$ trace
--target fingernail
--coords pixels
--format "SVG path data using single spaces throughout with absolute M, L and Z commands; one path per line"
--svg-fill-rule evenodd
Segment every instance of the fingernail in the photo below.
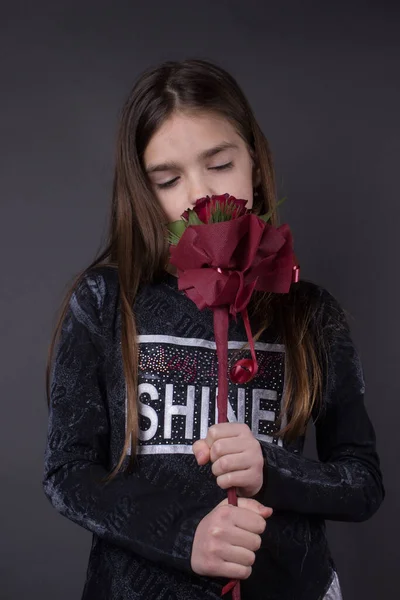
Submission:
M 205 455 L 203 452 L 199 452 L 196 456 L 197 461 L 199 462 Z

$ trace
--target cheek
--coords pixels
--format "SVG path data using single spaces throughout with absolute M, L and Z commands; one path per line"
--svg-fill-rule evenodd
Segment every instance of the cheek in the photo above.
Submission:
M 246 208 L 251 209 L 253 205 L 253 188 L 251 174 L 244 172 L 238 172 L 228 183 L 228 189 L 225 191 L 238 198 L 247 200 Z
M 246 205 L 246 208 L 250 210 L 251 209 L 253 208 L 253 194 L 251 190 L 251 194 L 249 198 L 248 199 L 246 198 L 248 201 Z
M 187 206 L 186 207 L 187 202 L 183 202 L 180 196 L 179 192 L 171 190 L 165 193 L 154 193 L 162 209 L 165 214 L 165 220 L 167 223 L 179 220 L 183 212 L 186 210 Z

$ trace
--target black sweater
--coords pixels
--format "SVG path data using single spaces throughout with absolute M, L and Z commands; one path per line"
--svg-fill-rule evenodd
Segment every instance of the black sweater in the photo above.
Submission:
M 121 473 L 106 487 L 101 481 L 120 458 L 125 437 L 126 395 L 121 354 L 118 275 L 114 268 L 104 267 L 89 272 L 71 299 L 53 364 L 47 446 L 45 456 L 44 491 L 57 511 L 94 534 L 82 600 L 218 600 L 224 580 L 197 576 L 191 569 L 190 556 L 195 531 L 199 521 L 227 495 L 217 485 L 209 464 L 199 468 L 192 452 L 192 443 L 205 435 L 208 427 L 215 422 L 217 367 L 211 310 L 200 311 L 177 287 L 177 280 L 168 274 L 162 282 L 142 286 L 134 305 L 140 345 L 139 384 L 140 435 L 137 466 L 132 474 Z M 362 521 L 369 518 L 378 508 L 384 496 L 374 431 L 364 407 L 364 382 L 359 357 L 351 338 L 345 314 L 335 299 L 324 288 L 303 280 L 296 285 L 320 306 L 314 318 L 322 320 L 323 334 L 329 348 L 329 366 L 324 374 L 323 410 L 315 422 L 319 461 L 302 457 L 303 437 L 287 445 L 274 436 L 274 425 L 279 415 L 284 385 L 284 347 L 268 329 L 256 344 L 259 372 L 252 382 L 243 385 L 229 384 L 229 421 L 246 422 L 260 442 L 265 457 L 264 488 L 260 500 L 275 511 L 268 521 L 250 578 L 242 582 L 242 600 L 319 600 L 328 589 L 334 567 L 326 541 L 324 520 Z M 240 318 L 229 326 L 229 359 L 236 362 L 247 336 Z

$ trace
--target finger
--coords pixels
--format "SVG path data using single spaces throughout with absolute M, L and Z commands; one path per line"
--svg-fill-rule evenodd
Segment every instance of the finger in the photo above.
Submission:
M 224 544 L 220 551 L 219 555 L 224 561 L 238 564 L 244 566 L 249 567 L 253 565 L 255 561 L 255 553 L 252 551 L 242 547 L 228 544 Z
M 205 440 L 201 439 L 202 440 L 198 440 L 193 444 L 192 449 L 196 459 L 199 465 L 203 465 L 210 461 L 210 450 Z
M 266 519 L 273 515 L 273 509 L 270 507 L 263 506 L 260 510 L 260 514 L 264 517 L 262 518 Z
M 214 462 L 219 458 L 225 455 L 230 454 L 234 454 L 242 452 L 246 450 L 251 444 L 251 440 L 247 439 L 248 438 L 238 436 L 238 437 L 221 438 L 215 441 L 212 445 L 210 451 L 210 457 L 212 462 Z
M 217 477 L 226 473 L 238 471 L 244 471 L 251 468 L 251 457 L 248 453 L 244 452 L 243 453 L 233 454 L 228 454 L 223 456 L 217 460 L 212 464 L 212 470 L 213 474 Z
M 222 506 L 229 506 L 230 510 L 234 511 L 236 512 L 238 508 L 253 512 L 256 514 L 260 514 L 264 518 L 269 518 L 273 513 L 273 509 L 264 505 L 258 501 L 252 498 L 238 497 L 238 507 L 233 506 L 228 503 L 228 499 L 226 498 L 219 503 L 216 508 Z
M 221 533 L 225 542 L 233 546 L 238 546 L 249 550 L 255 552 L 260 549 L 261 543 L 261 539 L 260 535 L 241 529 L 235 526 L 235 527 L 224 530 L 221 529 Z
M 219 423 L 211 426 L 207 432 L 206 441 L 210 448 L 217 439 L 231 437 L 237 437 L 246 433 L 247 435 L 250 431 L 250 429 L 245 423 Z
M 228 472 L 221 475 L 217 477 L 216 481 L 218 486 L 222 489 L 227 489 L 231 487 L 244 488 L 257 486 L 253 470 L 249 468 L 245 470 Z
M 231 580 L 235 579 L 244 580 L 250 577 L 252 572 L 252 568 L 241 565 L 234 563 L 223 561 L 219 563 L 216 569 L 217 572 L 214 576 L 224 577 Z
M 266 519 L 260 514 L 258 514 L 250 510 L 234 507 L 237 509 L 233 512 L 232 516 L 234 524 L 240 529 L 253 533 L 260 535 L 264 532 L 266 525 Z

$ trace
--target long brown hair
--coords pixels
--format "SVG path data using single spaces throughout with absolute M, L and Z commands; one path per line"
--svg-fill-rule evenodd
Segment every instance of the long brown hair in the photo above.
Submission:
M 151 281 L 166 269 L 168 258 L 168 246 L 163 224 L 165 218 L 144 171 L 143 157 L 147 144 L 160 126 L 175 110 L 211 111 L 228 119 L 247 144 L 257 163 L 261 180 L 254 198 L 253 212 L 260 214 L 276 208 L 276 185 L 273 163 L 268 143 L 256 120 L 250 105 L 235 79 L 221 67 L 206 60 L 189 59 L 179 62 L 169 61 L 143 72 L 132 89 L 122 111 L 118 135 L 109 235 L 106 247 L 94 261 L 77 277 L 65 299 L 50 347 L 47 369 L 47 396 L 50 404 L 50 369 L 55 345 L 73 291 L 89 269 L 106 264 L 118 267 L 121 318 L 122 354 L 128 401 L 126 438 L 120 460 L 110 474 L 110 479 L 121 470 L 130 448 L 131 453 L 128 468 L 134 467 L 138 427 L 137 397 L 138 381 L 138 347 L 133 304 L 140 285 Z M 292 439 L 303 433 L 321 391 L 322 379 L 321 362 L 310 326 L 315 309 L 311 302 L 300 300 L 295 283 L 289 294 L 256 294 L 250 307 L 252 322 L 258 324 L 257 339 L 271 323 L 275 325 L 286 348 L 285 359 L 285 382 L 283 414 L 289 415 L 286 426 L 281 428 L 280 435 Z M 278 214 L 274 211 L 271 223 L 278 226 Z

